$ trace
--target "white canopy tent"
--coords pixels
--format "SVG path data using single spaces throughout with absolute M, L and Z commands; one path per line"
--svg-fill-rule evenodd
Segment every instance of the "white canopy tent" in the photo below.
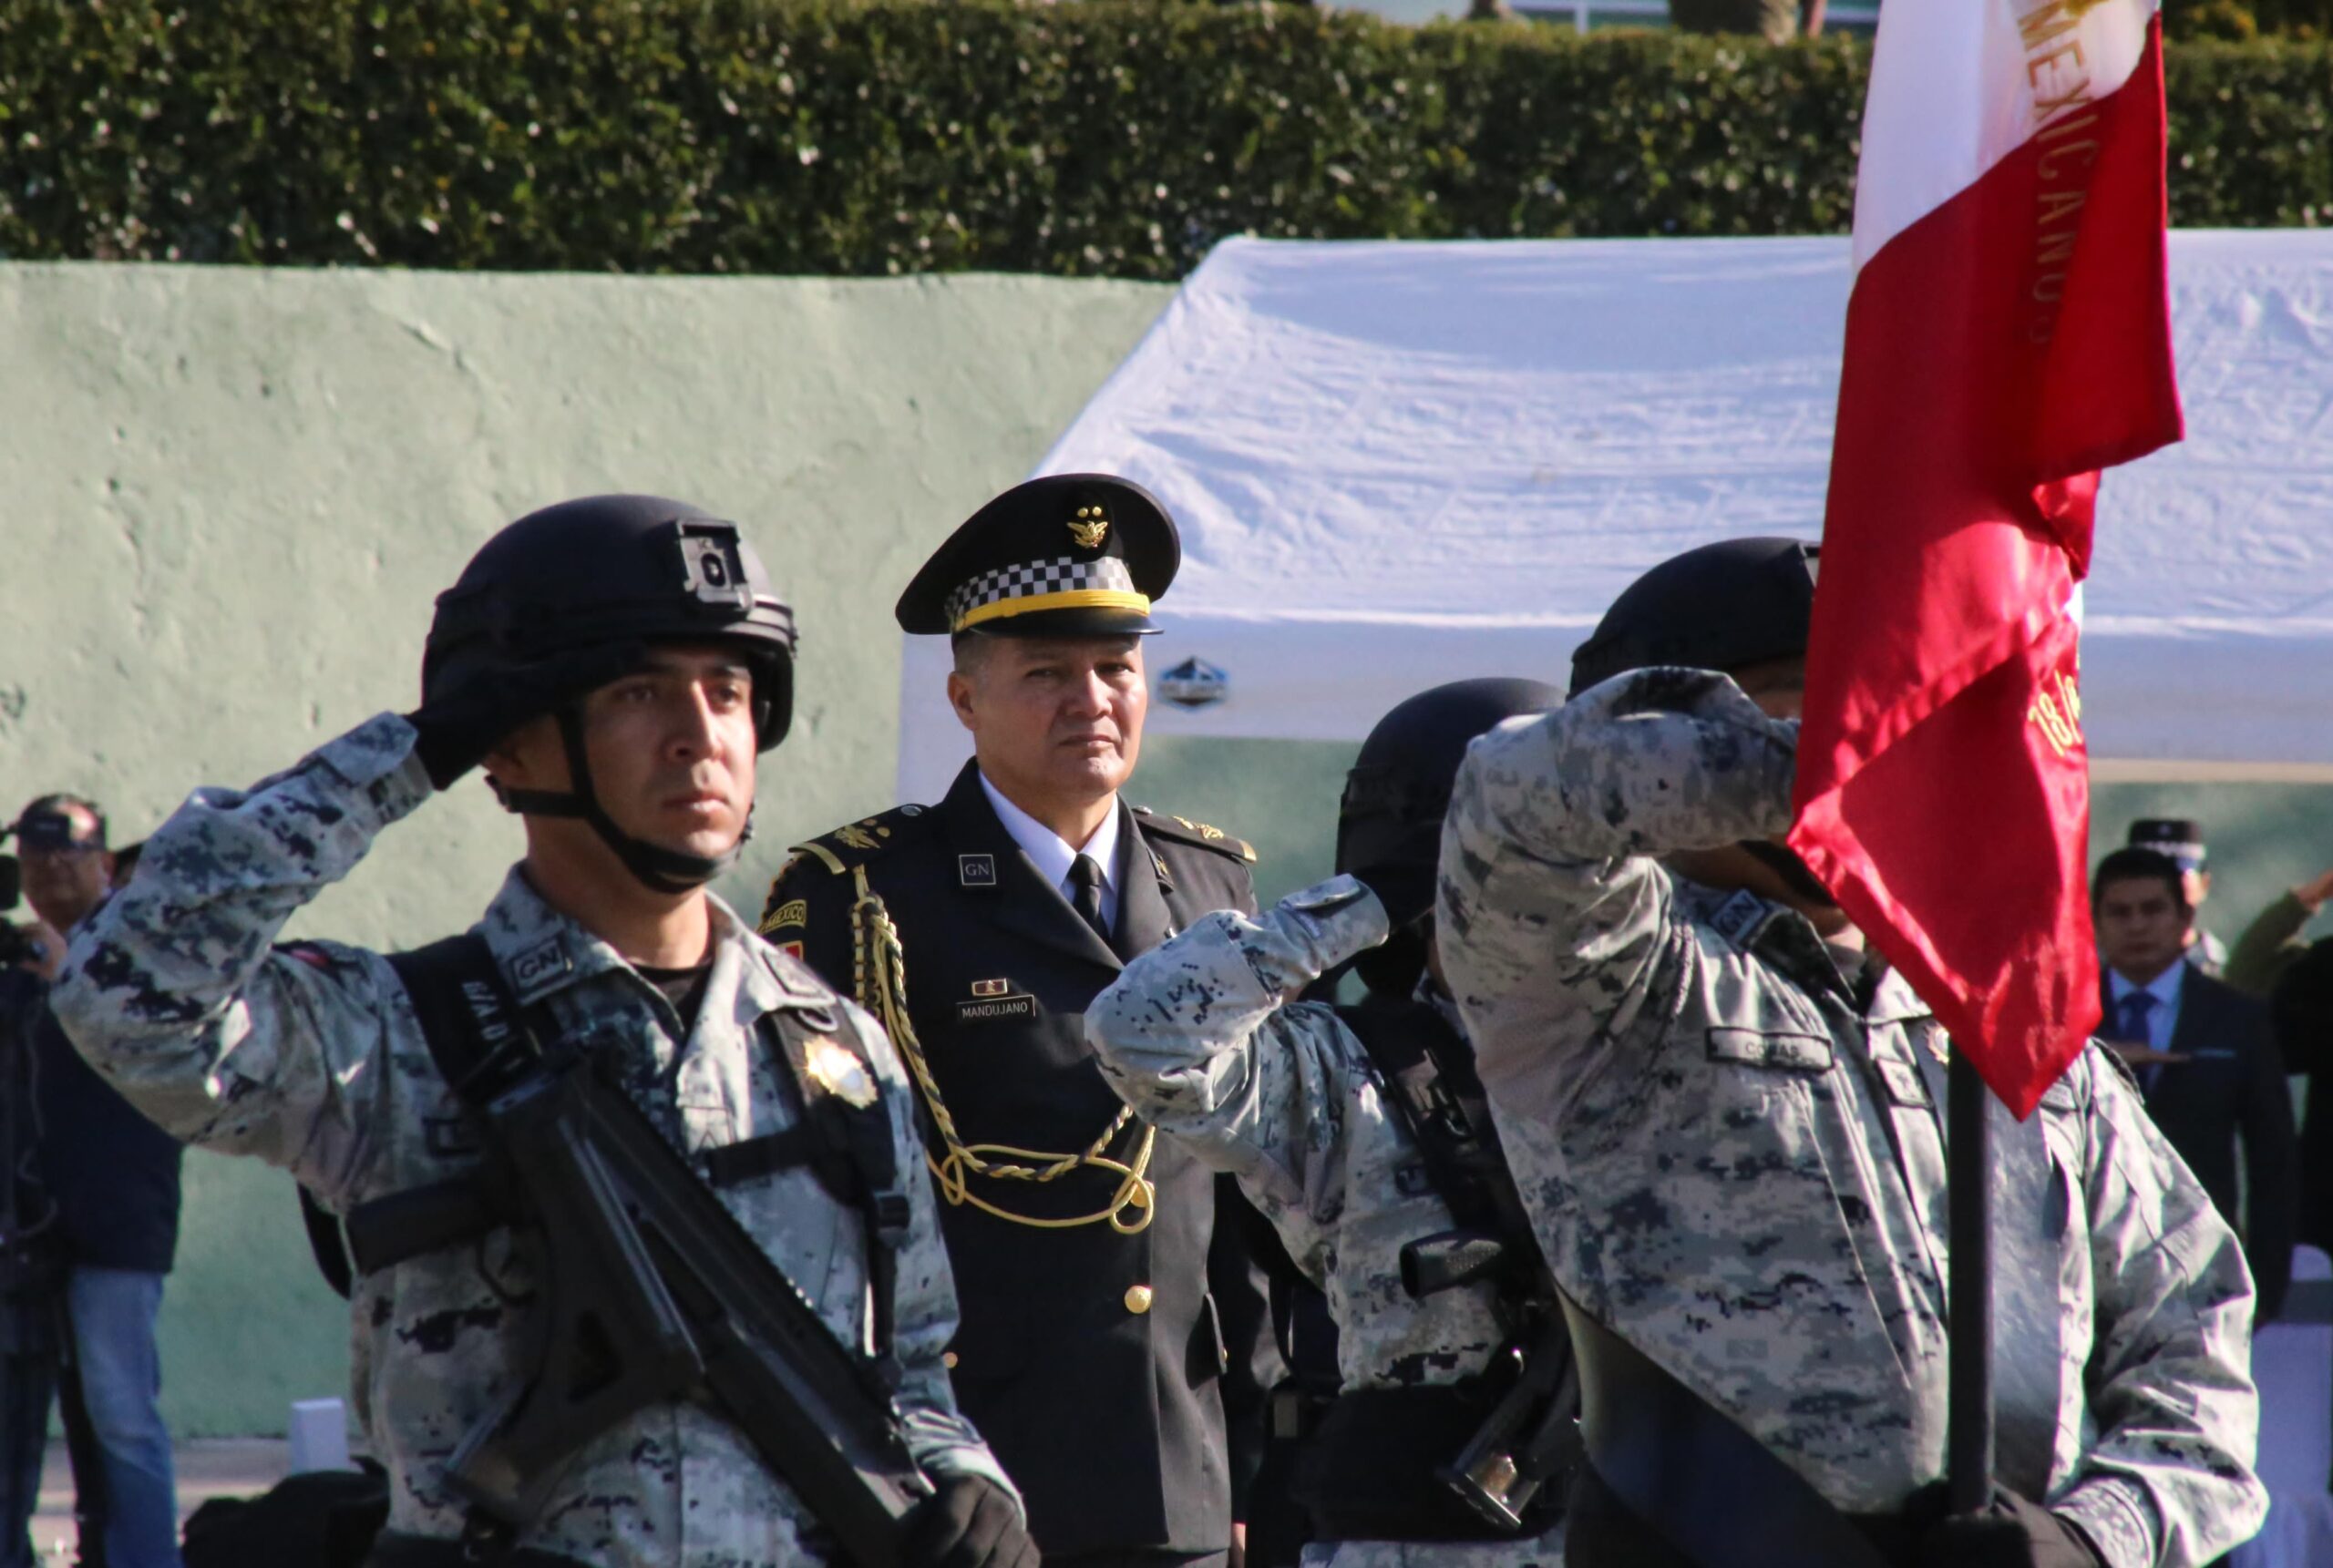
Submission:
M 1393 702 L 1441 681 L 1497 672 L 1564 680 L 1571 653 L 1613 596 L 1648 565 L 1691 545 L 1730 535 L 1819 532 L 1848 281 L 1845 239 L 1374 243 L 1229 241 L 1214 251 L 1042 463 L 1040 472 L 1109 471 L 1158 493 L 1181 525 L 1185 559 L 1148 655 L 1153 680 L 1191 660 L 1221 673 L 1200 707 L 1153 698 L 1152 733 L 1356 741 Z M 2333 232 L 2248 231 L 2173 236 L 2174 315 L 2190 438 L 2104 481 L 2084 646 L 2085 725 L 2101 775 L 2333 780 Z M 904 666 L 899 798 L 936 800 L 969 750 L 941 698 L 944 640 L 909 638 Z

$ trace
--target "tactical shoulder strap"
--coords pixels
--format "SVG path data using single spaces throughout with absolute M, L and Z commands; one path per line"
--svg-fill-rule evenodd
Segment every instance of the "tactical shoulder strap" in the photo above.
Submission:
M 1554 1283 L 1542 1260 L 1530 1219 L 1506 1164 L 1468 1043 L 1440 1010 L 1423 1001 L 1388 1003 L 1372 1000 L 1337 1009 L 1390 1088 L 1387 1102 L 1420 1152 L 1432 1183 L 1461 1232 L 1496 1236 L 1500 1250 L 1494 1275 L 1509 1307 L 1552 1316 Z M 1491 1271 L 1469 1263 L 1463 1254 L 1441 1261 L 1440 1270 L 1454 1284 Z M 1404 1248 L 1404 1282 L 1417 1294 L 1423 1258 Z
M 516 1076 L 516 1070 L 533 1058 L 516 1026 L 517 1009 L 486 940 L 475 933 L 464 933 L 387 958 L 406 991 L 435 1066 L 465 1105 L 475 1109 L 488 1102 Z M 498 1014 L 502 1032 L 489 1039 L 488 1019 Z M 474 991 L 478 1007 L 464 993 Z
M 872 1313 L 871 1343 L 881 1375 L 895 1382 L 899 1374 L 893 1340 L 898 1253 L 904 1244 L 910 1218 L 892 1126 L 871 1061 L 866 1058 L 831 1008 L 769 1016 L 765 1032 L 793 1072 L 805 1118 L 796 1129 L 707 1153 L 707 1177 L 715 1187 L 730 1184 L 757 1162 L 757 1146 L 767 1144 L 774 1154 L 798 1136 L 814 1172 L 834 1198 L 861 1215 Z M 837 1070 L 830 1056 L 814 1060 L 813 1051 L 847 1053 L 851 1067 Z M 832 1082 L 837 1071 L 855 1072 L 863 1089 Z
M 1369 1001 L 1336 1009 L 1340 1019 L 1360 1042 L 1389 1090 L 1386 1103 L 1423 1157 L 1431 1184 L 1461 1228 L 1504 1230 L 1504 1219 L 1487 1176 L 1489 1164 L 1504 1164 L 1465 1042 L 1440 1012 L 1425 1003 Z
M 323 1205 L 304 1184 L 296 1184 L 303 1228 L 315 1262 L 328 1286 L 344 1299 L 352 1297 L 355 1272 L 339 1219 Z
M 477 1051 L 458 990 L 463 978 L 474 969 L 483 969 L 498 988 L 500 979 L 483 938 L 467 933 L 414 950 L 389 955 L 387 960 L 409 996 L 433 1061 L 449 1083 L 459 1084 L 475 1075 Z M 314 1260 L 328 1286 L 344 1298 L 350 1298 L 358 1269 L 343 1220 L 327 1209 L 304 1184 L 297 1186 L 303 1225 Z M 479 1102 L 464 1093 L 466 1105 Z

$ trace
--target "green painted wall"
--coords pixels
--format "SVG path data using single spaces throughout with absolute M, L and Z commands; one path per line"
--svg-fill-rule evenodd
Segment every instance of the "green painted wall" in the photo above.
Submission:
M 142 836 L 193 784 L 255 780 L 373 712 L 411 705 L 431 602 L 488 533 L 527 508 L 573 495 L 629 488 L 683 496 L 743 523 L 797 609 L 802 634 L 801 702 L 793 739 L 764 764 L 756 846 L 725 889 L 754 910 L 786 843 L 888 803 L 895 763 L 899 640 L 889 611 L 899 588 L 936 541 L 978 503 L 1026 473 L 1171 296 L 1160 286 L 990 276 L 872 281 L 529 277 L 0 264 L 0 814 L 52 787 L 87 791 L 108 805 L 120 837 Z M 190 1155 L 184 1241 L 163 1322 L 167 1414 L 186 1435 L 279 1431 L 288 1399 L 344 1389 L 346 1317 L 312 1275 L 287 1180 L 261 1167 Z M 407 945 L 466 925 L 493 893 L 519 837 L 473 782 L 409 820 L 294 929 L 375 945 Z
M 888 282 L 622 279 L 0 265 L 0 815 L 46 788 L 78 788 L 108 803 L 122 837 L 142 835 L 195 783 L 251 781 L 375 710 L 409 705 L 432 599 L 487 533 L 527 507 L 573 494 L 627 487 L 678 493 L 742 521 L 796 604 L 805 640 L 796 735 L 764 765 L 760 838 L 725 891 L 752 908 L 788 842 L 891 803 L 899 658 L 889 606 L 933 543 L 980 500 L 1024 474 L 1164 306 L 1161 287 L 982 276 Z M 167 1413 L 186 1436 L 280 1431 L 288 1399 L 344 1389 L 346 1316 L 313 1275 L 285 1178 L 251 1163 L 190 1155 L 185 1239 L 163 1317 Z M 1226 827 L 1258 845 L 1259 891 L 1269 900 L 1328 871 L 1333 815 L 1352 745 L 1152 740 L 1134 797 Z M 467 924 L 497 885 L 519 836 L 475 783 L 416 816 L 296 928 L 376 945 L 406 945 Z M 2210 824 L 2220 880 L 2212 921 L 2231 938 L 2251 908 L 2333 860 L 2333 789 L 2112 784 L 2097 792 L 2102 845 L 2133 815 L 2198 815 Z

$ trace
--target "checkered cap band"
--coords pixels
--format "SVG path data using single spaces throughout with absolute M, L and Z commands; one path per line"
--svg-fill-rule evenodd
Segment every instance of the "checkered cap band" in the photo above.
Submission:
M 1068 557 L 996 569 L 970 579 L 949 595 L 946 609 L 951 628 L 961 629 L 967 616 L 986 606 L 999 602 L 1084 590 L 1136 591 L 1133 580 L 1125 562 L 1117 557 L 1104 556 L 1083 560 Z

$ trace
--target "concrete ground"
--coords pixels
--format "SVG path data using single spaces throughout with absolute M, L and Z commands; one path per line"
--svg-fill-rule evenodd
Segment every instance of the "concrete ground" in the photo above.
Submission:
M 185 1440 L 175 1446 L 175 1473 L 181 1522 L 205 1501 L 221 1496 L 251 1496 L 265 1491 L 287 1472 L 288 1444 L 283 1440 L 259 1439 Z M 72 1514 L 73 1491 L 69 1464 L 62 1442 L 51 1442 L 46 1452 L 38 1508 L 34 1521 L 33 1542 L 46 1563 L 71 1563 L 78 1537 Z

